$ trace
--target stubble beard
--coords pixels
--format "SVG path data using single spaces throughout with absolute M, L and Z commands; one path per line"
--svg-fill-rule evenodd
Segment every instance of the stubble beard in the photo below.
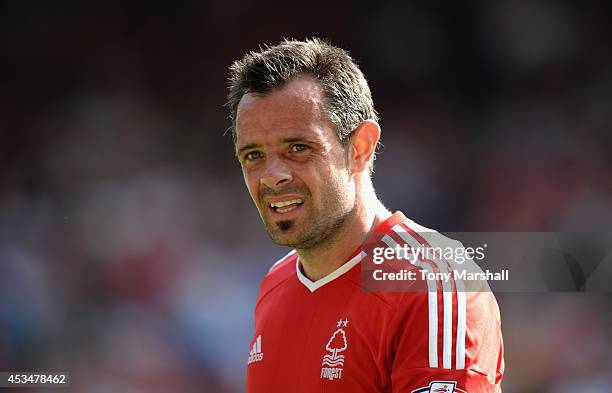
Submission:
M 351 203 L 348 197 L 335 192 L 325 198 L 319 209 L 315 209 L 312 204 L 310 198 L 304 201 L 304 208 L 306 208 L 304 215 L 304 219 L 301 224 L 302 228 L 297 228 L 296 234 L 289 234 L 288 231 L 294 229 L 297 224 L 294 220 L 282 220 L 274 222 L 270 222 L 264 218 L 264 223 L 269 235 L 274 243 L 284 246 L 288 246 L 300 250 L 305 250 L 320 247 L 327 242 L 331 242 L 335 234 L 339 233 L 354 211 L 354 201 Z

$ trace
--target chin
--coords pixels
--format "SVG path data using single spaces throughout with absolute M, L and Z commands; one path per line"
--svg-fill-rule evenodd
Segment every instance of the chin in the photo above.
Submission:
M 279 226 L 275 226 L 274 230 L 268 232 L 275 241 L 283 242 L 285 243 L 299 238 L 299 234 L 295 227 L 284 230 L 277 227 Z
M 284 246 L 295 247 L 303 243 L 303 234 L 297 231 L 296 232 L 296 228 L 292 228 L 289 230 L 282 230 L 277 227 L 272 231 L 268 231 L 269 234 L 273 242 L 278 245 Z
M 296 238 L 292 236 L 282 235 L 274 235 L 270 234 L 272 241 L 276 244 L 280 246 L 286 246 L 293 247 L 297 244 L 299 244 L 299 242 Z

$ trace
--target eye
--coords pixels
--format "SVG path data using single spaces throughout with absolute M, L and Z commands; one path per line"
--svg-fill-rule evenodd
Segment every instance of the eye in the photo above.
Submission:
M 261 157 L 262 155 L 263 154 L 259 151 L 251 151 L 244 156 L 245 161 L 251 161 Z
M 291 146 L 291 152 L 299 152 L 308 149 L 308 146 L 304 144 L 296 143 Z

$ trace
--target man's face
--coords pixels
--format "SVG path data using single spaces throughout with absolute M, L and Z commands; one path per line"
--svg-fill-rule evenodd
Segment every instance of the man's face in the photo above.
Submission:
M 318 82 L 310 78 L 300 77 L 291 80 L 284 86 L 265 95 L 247 94 L 242 98 L 238 106 L 236 122 L 236 149 L 248 190 L 273 241 L 278 244 L 302 248 L 309 248 L 318 245 L 343 224 L 354 209 L 355 203 L 355 188 L 348 171 L 346 149 L 341 144 L 334 127 L 324 114 L 322 91 Z

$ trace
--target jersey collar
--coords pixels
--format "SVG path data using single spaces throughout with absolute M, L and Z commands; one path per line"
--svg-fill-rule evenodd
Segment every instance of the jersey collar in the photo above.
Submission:
M 298 280 L 311 292 L 313 292 L 319 288 L 336 279 L 349 271 L 358 264 L 367 255 L 360 247 L 352 254 L 352 257 L 346 262 L 334 271 L 326 276 L 314 282 L 304 275 L 301 270 L 299 256 L 296 259 L 296 271 Z M 406 217 L 401 212 L 397 211 L 378 226 L 373 232 L 378 233 L 390 231 L 393 226 L 406 220 Z

